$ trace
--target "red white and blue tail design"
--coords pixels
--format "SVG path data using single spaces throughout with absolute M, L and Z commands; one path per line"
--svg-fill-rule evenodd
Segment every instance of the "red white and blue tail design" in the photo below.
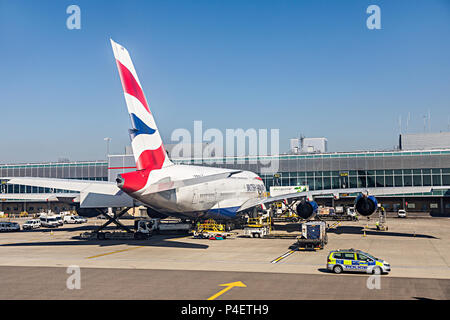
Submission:
M 161 137 L 152 114 L 151 113 L 130 56 L 127 50 L 119 44 L 111 40 L 111 43 L 119 72 L 126 102 L 132 125 L 132 129 L 129 130 L 133 152 L 138 170 L 146 170 L 150 171 L 159 169 L 172 164 L 164 148 Z

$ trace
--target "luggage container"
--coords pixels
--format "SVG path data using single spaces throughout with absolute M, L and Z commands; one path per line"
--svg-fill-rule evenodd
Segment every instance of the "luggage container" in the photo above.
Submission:
M 301 228 L 301 236 L 297 237 L 297 245 L 299 250 L 320 250 L 324 248 L 327 243 L 326 223 L 322 221 L 312 221 L 310 222 L 302 223 Z

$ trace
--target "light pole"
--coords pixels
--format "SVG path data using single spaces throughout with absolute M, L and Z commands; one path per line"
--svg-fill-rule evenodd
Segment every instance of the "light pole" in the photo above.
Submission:
M 106 157 L 108 160 L 109 150 L 109 144 L 112 139 L 113 138 L 107 137 L 106 138 L 105 136 L 104 141 L 106 141 Z

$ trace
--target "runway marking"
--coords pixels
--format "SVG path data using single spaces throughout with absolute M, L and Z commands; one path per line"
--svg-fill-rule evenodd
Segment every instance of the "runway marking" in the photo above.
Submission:
M 217 293 L 207 299 L 208 300 L 213 300 L 228 291 L 234 287 L 247 287 L 245 284 L 240 281 L 238 281 L 234 282 L 225 284 L 218 285 L 220 286 L 224 286 L 227 287 L 223 289 Z
M 291 250 L 287 252 L 281 256 L 271 261 L 272 264 L 277 263 L 283 259 L 289 256 L 296 251 L 292 250 Z
M 105 253 L 92 256 L 85 258 L 87 259 L 91 259 L 104 256 L 113 254 L 118 253 L 119 253 L 136 249 L 144 247 L 145 246 L 139 246 L 137 247 L 129 248 Z

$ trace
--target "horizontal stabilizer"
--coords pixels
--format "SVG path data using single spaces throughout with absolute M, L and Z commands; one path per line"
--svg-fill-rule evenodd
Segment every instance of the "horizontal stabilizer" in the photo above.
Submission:
M 56 189 L 73 191 L 82 192 L 90 192 L 102 194 L 113 195 L 117 194 L 120 191 L 115 182 L 82 180 L 66 179 L 39 178 L 25 177 L 19 177 L 17 178 L 3 178 L 10 180 L 6 183 L 10 184 L 23 185 Z
M 135 201 L 130 196 L 122 191 L 115 195 L 102 194 L 90 192 L 80 192 L 80 208 L 98 208 L 121 207 L 135 207 Z

